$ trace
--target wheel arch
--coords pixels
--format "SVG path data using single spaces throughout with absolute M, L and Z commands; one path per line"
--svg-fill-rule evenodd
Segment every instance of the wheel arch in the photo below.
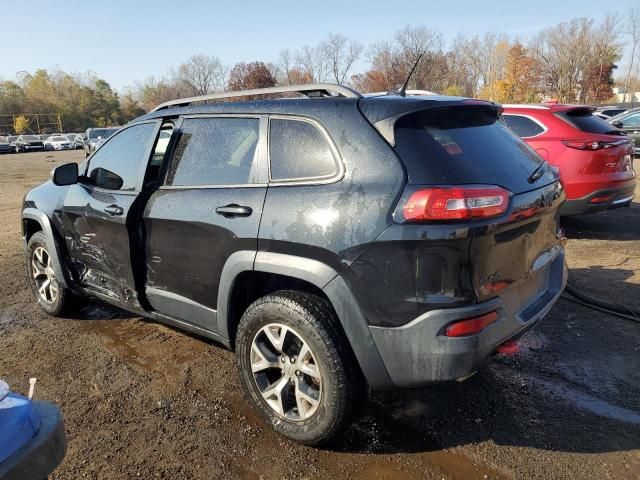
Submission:
M 234 293 L 243 288 L 243 276 L 248 275 L 271 274 L 297 282 L 298 288 L 327 298 L 338 318 L 343 331 L 358 361 L 361 370 L 372 388 L 379 389 L 392 388 L 393 384 L 386 370 L 369 329 L 367 322 L 349 288 L 338 272 L 329 266 L 317 260 L 293 255 L 269 252 L 240 251 L 231 255 L 225 264 L 221 277 L 218 295 L 217 323 L 218 331 L 222 337 L 228 339 L 231 346 L 235 344 L 235 331 L 239 317 L 244 312 L 234 312 Z
M 52 261 L 57 280 L 63 287 L 67 288 L 68 284 L 67 277 L 64 271 L 60 260 L 61 256 L 61 250 L 49 218 L 45 213 L 38 209 L 29 207 L 22 210 L 22 234 L 25 253 L 26 255 L 28 242 L 32 235 L 38 231 L 42 231 L 49 243 L 48 248 Z M 35 226 L 39 226 L 39 229 Z

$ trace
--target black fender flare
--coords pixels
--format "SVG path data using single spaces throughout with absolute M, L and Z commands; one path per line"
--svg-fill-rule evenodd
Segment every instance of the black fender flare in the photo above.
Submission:
M 229 320 L 230 298 L 237 276 L 244 271 L 256 271 L 283 275 L 305 281 L 323 290 L 333 307 L 364 375 L 372 389 L 388 389 L 394 386 L 381 358 L 365 317 L 358 305 L 349 287 L 339 273 L 329 266 L 317 260 L 299 256 L 270 252 L 240 251 L 232 254 L 224 265 L 220 280 L 217 305 L 217 325 L 219 334 L 226 339 L 230 339 Z
M 21 217 L 22 221 L 22 236 L 25 255 L 27 254 L 27 242 L 26 233 L 24 229 L 24 219 L 35 220 L 40 225 L 48 243 L 48 250 L 51 256 L 53 267 L 57 279 L 61 286 L 68 288 L 68 284 L 67 277 L 60 262 L 61 254 L 60 248 L 55 238 L 52 225 L 47 215 L 43 211 L 31 207 L 23 209 Z

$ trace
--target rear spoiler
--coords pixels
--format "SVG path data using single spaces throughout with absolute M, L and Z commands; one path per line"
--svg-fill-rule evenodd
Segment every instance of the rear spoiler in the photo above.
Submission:
M 494 109 L 497 119 L 502 113 L 502 106 L 492 102 L 467 98 L 439 96 L 422 96 L 403 97 L 392 95 L 387 96 L 363 98 L 359 100 L 359 107 L 361 112 L 391 146 L 395 146 L 395 123 L 402 117 L 421 111 L 433 109 L 444 109 L 460 107 L 476 106 Z

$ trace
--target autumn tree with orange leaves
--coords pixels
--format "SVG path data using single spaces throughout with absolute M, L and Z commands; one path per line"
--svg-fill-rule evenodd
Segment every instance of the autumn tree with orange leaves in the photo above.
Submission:
M 496 101 L 504 103 L 529 103 L 539 101 L 541 83 L 540 68 L 536 59 L 529 55 L 527 51 L 523 45 L 517 42 L 509 48 L 506 60 L 503 77 L 496 81 L 494 92 Z

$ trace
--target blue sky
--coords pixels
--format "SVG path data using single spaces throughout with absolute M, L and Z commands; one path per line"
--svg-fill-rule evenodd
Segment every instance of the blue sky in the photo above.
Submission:
M 442 32 L 448 41 L 461 31 L 469 36 L 492 30 L 505 32 L 523 39 L 543 28 L 579 16 L 600 18 L 608 11 L 616 11 L 622 14 L 638 4 L 637 0 L 616 0 L 615 5 L 599 0 L 541 0 L 524 2 L 499 0 L 438 2 L 413 0 L 373 2 L 323 0 L 313 8 L 311 2 L 297 1 L 270 2 L 249 0 L 217 2 L 180 0 L 108 0 L 103 2 L 30 0 L 28 7 L 13 0 L 0 0 L 0 11 L 9 16 L 2 21 L 2 37 L 9 42 L 0 62 L 0 77 L 13 78 L 18 71 L 57 67 L 70 72 L 92 71 L 119 89 L 152 75 L 162 76 L 173 66 L 198 53 L 218 56 L 224 64 L 254 60 L 275 61 L 279 51 L 285 48 L 295 49 L 304 44 L 316 44 L 332 32 L 344 34 L 365 44 L 392 38 L 395 31 L 409 24 L 422 24 Z

